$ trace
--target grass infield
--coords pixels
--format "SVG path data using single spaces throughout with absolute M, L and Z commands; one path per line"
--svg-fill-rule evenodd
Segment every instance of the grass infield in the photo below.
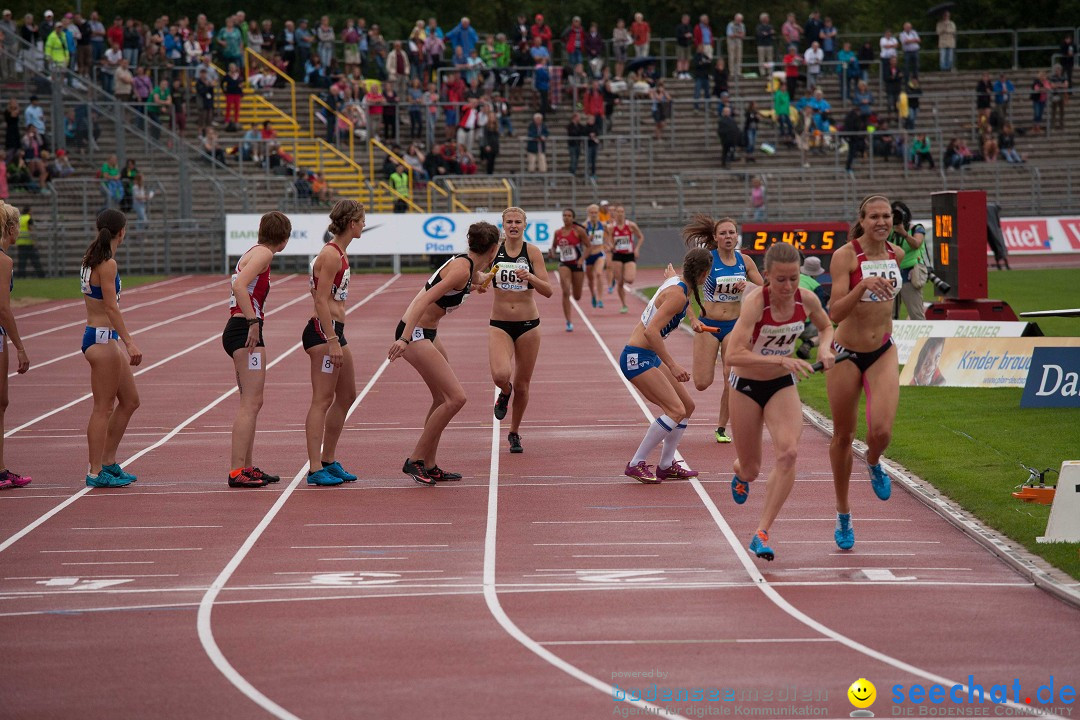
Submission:
M 77 276 L 39 279 L 35 278 L 15 279 L 15 287 L 12 295 L 13 303 L 16 307 L 22 307 L 47 300 L 76 299 L 82 296 Z M 165 276 L 148 275 L 144 276 L 124 275 L 122 281 L 124 289 L 129 289 L 153 282 L 164 280 Z
M 1080 543 L 1038 544 L 1034 538 L 1045 533 L 1050 506 L 1035 505 L 1014 499 L 1010 493 L 1028 478 L 1020 463 L 1034 467 L 1059 469 L 1062 461 L 1080 459 L 1080 409 L 1020 409 L 1021 388 L 935 388 L 902 386 L 892 441 L 885 456 L 904 465 L 975 516 L 1075 578 L 1080 579 Z M 1080 307 L 1080 284 L 1076 283 L 1077 270 L 1048 270 L 992 271 L 989 277 L 989 297 L 1006 300 L 1015 312 Z M 802 401 L 829 418 L 830 414 L 823 376 L 815 375 L 799 384 Z M 1080 336 L 1080 318 L 1040 318 L 1039 325 L 1047 336 Z M 858 437 L 865 439 L 865 409 L 860 407 Z M 715 412 L 715 407 L 698 408 L 707 415 Z M 656 288 L 647 288 L 644 293 L 650 297 Z M 1055 483 L 1056 474 L 1047 476 Z

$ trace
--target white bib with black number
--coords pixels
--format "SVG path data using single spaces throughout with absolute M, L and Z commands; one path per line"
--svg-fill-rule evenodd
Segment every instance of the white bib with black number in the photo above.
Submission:
M 864 278 L 873 276 L 885 278 L 892 286 L 892 294 L 886 298 L 880 298 L 874 293 L 867 290 L 861 299 L 862 302 L 878 302 L 890 300 L 897 296 L 902 286 L 901 272 L 895 259 L 890 258 L 882 260 L 865 260 L 861 262 L 860 269 Z
M 495 267 L 495 271 L 494 286 L 500 290 L 516 292 L 525 292 L 528 288 L 527 280 L 519 280 L 516 273 L 517 270 L 528 270 L 528 266 L 526 262 L 521 262 L 500 262 Z
M 351 273 L 350 268 L 346 267 L 343 272 L 341 282 L 336 288 L 336 292 L 332 292 L 332 299 L 343 302 L 347 299 L 348 295 Z
M 567 244 L 559 246 L 560 260 L 565 263 L 574 262 L 577 258 L 577 253 L 576 246 Z
M 424 329 L 419 327 L 415 327 L 412 333 L 411 342 L 420 341 L 424 339 Z
M 90 279 L 92 270 L 90 267 L 83 266 L 80 271 L 80 284 L 81 292 L 85 295 L 90 295 L 91 291 Z
M 628 253 L 633 252 L 632 237 L 630 236 L 622 235 L 617 238 L 614 245 L 615 252 L 624 253 Z
M 752 351 L 764 356 L 787 356 L 791 354 L 799 337 L 805 328 L 805 323 L 801 321 L 793 321 L 779 326 L 767 325 L 760 326 Z

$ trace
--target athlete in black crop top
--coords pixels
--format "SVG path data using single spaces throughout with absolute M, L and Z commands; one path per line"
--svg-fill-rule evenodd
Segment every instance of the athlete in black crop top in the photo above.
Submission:
M 447 353 L 437 335 L 438 324 L 444 316 L 462 305 L 477 281 L 477 292 L 485 292 L 482 282 L 487 273 L 476 269 L 490 267 L 498 248 L 499 230 L 486 221 L 471 225 L 468 232 L 469 252 L 455 255 L 432 275 L 410 303 L 395 331 L 395 339 L 388 352 L 391 362 L 401 356 L 416 369 L 430 389 L 432 402 L 424 423 L 424 429 L 411 454 L 404 463 L 403 471 L 419 483 L 432 485 L 441 480 L 459 480 L 462 475 L 443 471 L 436 465 L 436 455 L 443 430 L 465 403 L 465 394 L 448 361 Z

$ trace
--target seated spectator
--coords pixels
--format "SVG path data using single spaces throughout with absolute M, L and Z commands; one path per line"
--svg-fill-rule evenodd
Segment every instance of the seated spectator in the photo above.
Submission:
M 29 168 L 25 161 L 24 152 L 21 148 L 16 150 L 10 162 L 7 163 L 6 170 L 6 177 L 9 188 L 16 190 L 37 191 L 41 189 L 35 185 L 31 187 L 31 180 Z
M 201 148 L 204 155 L 212 162 L 217 162 L 224 165 L 226 161 L 226 156 L 224 150 L 219 145 L 217 130 L 211 126 L 204 129 L 201 138 Z
M 930 140 L 926 134 L 919 134 L 911 144 L 911 157 L 914 168 L 919 169 L 923 163 L 927 163 L 930 170 L 936 168 L 932 154 Z
M 331 82 L 324 68 L 318 55 L 312 55 L 308 60 L 305 66 L 304 78 L 306 83 L 313 88 L 321 89 L 330 87 Z
M 459 151 L 458 144 L 453 140 L 449 140 L 443 144 L 443 159 L 446 163 L 449 174 L 454 175 L 462 174 L 459 159 Z
M 419 144 L 414 142 L 409 147 L 403 157 L 406 163 L 412 170 L 415 180 L 422 182 L 426 182 L 429 178 L 425 167 L 426 155 L 421 149 Z
M 433 179 L 439 177 L 444 176 L 449 174 L 449 168 L 444 158 L 444 148 L 442 143 L 437 143 L 433 147 L 427 154 L 424 161 L 424 168 L 427 173 L 429 178 Z
M 243 134 L 240 146 L 240 154 L 241 162 L 249 162 L 260 163 L 262 159 L 262 154 L 260 149 L 262 137 L 262 133 L 257 124 L 252 124 L 250 128 Z
M 47 167 L 48 180 L 67 178 L 71 176 L 75 173 L 75 169 L 72 165 L 65 149 L 58 149 L 54 158 Z
M 976 96 L 977 124 L 988 123 L 992 107 L 991 103 L 994 91 L 994 85 L 988 72 L 984 72 L 981 78 L 976 85 Z
M 329 204 L 330 198 L 330 189 L 328 184 L 322 176 L 314 171 L 309 174 L 308 180 L 311 186 L 312 200 L 324 205 Z
M 474 175 L 477 171 L 477 165 L 475 160 L 470 152 L 462 145 L 458 145 L 459 150 L 457 160 L 460 174 L 465 175 Z
M 136 229 L 145 229 L 147 222 L 147 205 L 154 198 L 155 192 L 147 189 L 144 184 L 142 175 L 138 173 L 133 180 L 132 191 L 132 208 L 135 213 L 137 218 L 136 225 Z
M 1024 162 L 1023 156 L 1016 150 L 1015 143 L 1015 133 L 1012 123 L 1005 122 L 1001 132 L 998 137 L 998 145 L 1001 155 L 1008 163 L 1015 164 L 1019 164 Z
M 853 96 L 853 102 L 863 117 L 868 119 L 873 114 L 872 105 L 874 97 L 866 81 L 860 80 L 857 84 L 856 90 Z
M 962 138 L 955 138 L 950 140 L 943 154 L 943 163 L 946 167 L 954 169 L 959 169 L 963 166 L 971 163 L 976 159 L 973 152 L 967 147 Z
M 980 145 L 983 159 L 986 162 L 997 162 L 1000 153 L 998 142 L 990 131 L 982 134 Z
M 257 92 L 270 89 L 274 87 L 278 78 L 277 74 L 267 67 L 262 63 L 254 63 L 250 69 L 248 75 L 247 80 L 253 90 Z
M 125 194 L 125 190 L 120 178 L 119 162 L 116 155 L 112 153 L 102 165 L 98 174 L 101 179 L 101 188 L 105 197 L 106 207 L 115 207 L 123 201 Z
M 903 158 L 902 141 L 898 136 L 892 132 L 887 121 L 881 120 L 874 133 L 872 144 L 872 149 L 874 156 L 880 157 L 886 162 L 892 157 L 898 157 Z

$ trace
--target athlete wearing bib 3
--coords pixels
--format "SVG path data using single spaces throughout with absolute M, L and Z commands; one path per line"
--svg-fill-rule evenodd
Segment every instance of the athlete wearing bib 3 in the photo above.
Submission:
M 904 258 L 903 250 L 887 242 L 892 226 L 892 211 L 888 198 L 872 194 L 859 205 L 859 215 L 850 232 L 850 242 L 834 253 L 830 268 L 833 280 L 829 314 L 837 325 L 833 350 L 851 353 L 851 362 L 843 363 L 827 375 L 827 389 L 834 426 L 830 452 L 838 516 L 833 538 L 841 549 L 850 549 L 854 543 L 848 494 L 853 457 L 851 444 L 855 434 L 860 393 L 866 389 L 867 443 L 866 460 L 872 487 L 879 500 L 887 500 L 891 493 L 891 481 L 880 465 L 880 458 L 890 441 L 899 398 L 899 376 L 897 352 L 891 340 L 893 299 L 900 292 L 902 281 L 898 262 Z
M 30 362 L 19 333 L 11 306 L 11 292 L 13 288 L 13 261 L 6 253 L 19 237 L 20 227 L 20 214 L 19 209 L 0 200 L 0 284 L 0 469 L 0 490 L 28 486 L 32 479 L 28 476 L 22 476 L 10 471 L 4 461 L 4 417 L 8 402 L 8 371 L 10 362 L 7 343 L 10 336 L 12 346 L 17 352 L 17 374 L 24 374 L 29 370 Z
M 624 471 L 627 476 L 644 483 L 658 483 L 666 479 L 686 479 L 697 476 L 697 472 L 683 467 L 675 458 L 677 447 L 695 406 L 683 384 L 690 380 L 690 374 L 673 359 L 666 349 L 664 340 L 672 330 L 677 328 L 689 309 L 690 292 L 698 299 L 698 286 L 704 281 L 712 258 L 706 250 L 698 248 L 689 251 L 684 258 L 681 276 L 670 277 L 659 287 L 643 313 L 620 357 L 620 368 L 624 376 L 651 402 L 660 407 L 661 413 L 650 426 L 636 453 Z M 661 442 L 663 446 L 655 473 L 647 461 L 649 455 Z
M 511 454 L 523 452 L 518 430 L 529 399 L 530 384 L 540 344 L 539 317 L 533 290 L 548 298 L 553 294 L 541 251 L 523 240 L 527 216 L 522 208 L 510 207 L 503 211 L 503 240 L 494 259 L 493 272 L 494 296 L 489 332 L 489 359 L 493 381 L 500 391 L 494 407 L 494 416 L 501 421 L 507 413 L 509 401 L 513 395 L 513 406 L 508 439 Z
M 580 301 L 583 289 L 585 254 L 589 245 L 589 239 L 584 228 L 575 223 L 575 212 L 568 207 L 562 212 L 563 226 L 555 231 L 550 253 L 553 259 L 559 260 L 558 272 L 562 289 L 562 303 L 568 333 L 574 331 L 571 319 L 571 294 L 575 300 Z
M 415 368 L 431 392 L 432 403 L 426 415 L 422 432 L 410 456 L 404 463 L 403 471 L 419 483 L 430 485 L 442 480 L 461 480 L 461 474 L 443 471 L 435 462 L 442 431 L 466 403 L 466 394 L 449 363 L 447 352 L 436 335 L 440 320 L 461 305 L 475 285 L 477 292 L 484 292 L 483 281 L 487 274 L 483 269 L 491 265 L 499 245 L 499 229 L 486 221 L 471 225 L 468 232 L 469 252 L 453 256 L 436 271 L 412 300 L 395 331 L 395 339 L 388 352 L 389 361 L 402 357 Z
M 705 215 L 696 215 L 683 230 L 683 239 L 689 247 L 701 247 L 711 252 L 712 264 L 703 286 L 704 312 L 695 326 L 693 373 L 696 390 L 703 391 L 710 387 L 714 381 L 718 354 L 721 360 L 723 376 L 728 344 L 728 337 L 738 319 L 742 300 L 750 284 L 760 286 L 763 282 L 760 272 L 752 259 L 748 259 L 736 249 L 739 237 L 737 224 L 731 217 L 717 220 Z M 728 421 L 730 385 L 724 383 L 715 438 L 718 443 L 731 443 L 731 437 L 725 432 Z
M 292 232 L 291 222 L 282 212 L 272 211 L 261 218 L 258 234 L 258 244 L 245 252 L 238 261 L 231 279 L 230 315 L 222 335 L 223 349 L 232 359 L 240 395 L 240 403 L 232 430 L 232 444 L 228 480 L 229 487 L 260 487 L 279 481 L 280 477 L 266 473 L 252 464 L 253 448 L 258 414 L 262 406 L 267 358 L 263 338 L 264 311 L 270 285 L 270 269 L 274 255 L 284 249 Z
M 329 231 L 334 237 L 312 261 L 309 282 L 314 302 L 315 313 L 306 326 L 301 339 L 310 359 L 312 390 L 312 401 L 306 418 L 305 431 L 309 461 L 308 484 L 326 486 L 355 481 L 357 476 L 346 471 L 336 459 L 336 449 L 348 409 L 356 398 L 355 375 L 352 355 L 344 335 L 345 301 L 348 295 L 350 269 L 346 252 L 350 243 L 362 234 L 366 215 L 363 205 L 354 200 L 339 200 L 331 209 Z
M 628 312 L 625 296 L 625 285 L 632 285 L 636 277 L 636 263 L 644 242 L 643 233 L 635 222 L 626 220 L 625 209 L 622 205 L 616 205 L 614 212 L 614 221 L 607 227 L 607 245 L 613 249 L 612 257 L 613 277 L 620 301 L 622 314 Z
M 85 485 L 92 487 L 123 487 L 136 480 L 136 476 L 125 472 L 116 461 L 117 450 L 132 415 L 140 404 L 131 368 L 141 363 L 142 356 L 127 330 L 119 306 L 121 283 L 115 255 L 126 236 L 126 216 L 120 210 L 106 209 L 98 215 L 96 223 L 98 234 L 84 256 L 79 277 L 87 314 L 87 325 L 83 334 L 82 351 L 90 366 L 93 407 L 87 430 L 89 466 Z M 118 344 L 118 340 L 123 342 L 127 351 L 127 362 Z
M 586 259 L 586 271 L 592 302 L 593 308 L 603 308 L 602 295 L 604 272 L 606 256 L 604 251 L 605 245 L 605 224 L 600 221 L 599 205 L 593 204 L 587 207 L 587 219 L 584 227 L 588 240 L 588 247 Z
M 732 366 L 728 384 L 735 390 L 731 399 L 731 415 L 737 457 L 731 486 L 734 501 L 738 504 L 746 502 L 749 486 L 759 475 L 762 458 L 762 428 L 767 427 L 774 447 L 775 465 L 768 477 L 765 500 L 757 529 L 749 545 L 749 550 L 767 561 L 776 556 L 769 544 L 769 531 L 793 487 L 798 446 L 802 429 L 801 405 L 796 387 L 796 375 L 804 377 L 814 371 L 808 362 L 791 356 L 808 318 L 816 326 L 824 341 L 818 357 L 826 371 L 833 366 L 834 356 L 829 347 L 833 332 L 831 323 L 815 293 L 800 288 L 799 252 L 793 245 L 778 243 L 769 248 L 765 258 L 765 274 L 769 284 L 746 293 L 736 325 L 729 336 L 728 362 Z

